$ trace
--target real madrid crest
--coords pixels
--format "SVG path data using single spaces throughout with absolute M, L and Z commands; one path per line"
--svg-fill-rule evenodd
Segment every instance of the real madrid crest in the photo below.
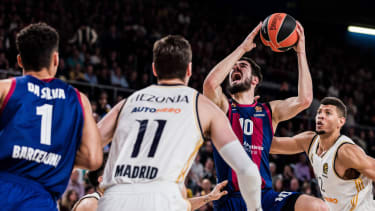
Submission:
M 327 175 L 328 171 L 328 163 L 324 163 L 323 166 L 323 174 Z

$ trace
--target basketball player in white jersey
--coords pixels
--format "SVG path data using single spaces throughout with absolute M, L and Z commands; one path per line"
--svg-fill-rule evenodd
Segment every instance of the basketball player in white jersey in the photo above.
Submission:
M 158 80 L 158 84 L 147 87 L 132 94 L 126 101 L 119 104 L 100 122 L 99 126 L 105 145 L 112 141 L 109 157 L 105 169 L 101 186 L 105 191 L 103 196 L 100 200 L 98 210 L 157 210 L 190 210 L 190 204 L 183 196 L 182 190 L 185 178 L 199 149 L 203 142 L 204 137 L 210 137 L 223 157 L 237 173 L 241 192 L 245 200 L 249 210 L 260 210 L 260 191 L 261 181 L 257 167 L 249 158 L 233 132 L 224 113 L 208 99 L 187 85 L 192 72 L 192 54 L 189 42 L 182 37 L 170 35 L 159 40 L 154 44 L 153 53 L 153 72 Z
M 274 137 L 272 144 L 279 146 L 271 148 L 271 153 L 276 154 L 292 154 L 304 152 L 308 155 L 314 171 L 315 175 L 318 180 L 321 192 L 324 199 L 331 211 L 364 211 L 375 210 L 372 188 L 372 181 L 375 181 L 375 159 L 369 156 L 357 145 L 348 137 L 339 133 L 346 120 L 347 111 L 346 107 L 340 99 L 333 97 L 327 97 L 322 100 L 316 116 L 316 132 L 308 131 L 299 134 L 293 137 Z M 272 149 L 277 149 L 277 151 L 272 151 Z
M 87 176 L 89 181 L 95 188 L 95 192 L 84 196 L 77 201 L 73 206 L 72 211 L 96 211 L 98 206 L 98 202 L 103 194 L 103 190 L 99 186 L 103 179 L 102 175 L 103 175 L 104 168 L 107 158 L 107 153 L 105 153 L 103 157 L 103 163 L 101 167 L 97 170 L 88 172 Z M 212 201 L 220 199 L 220 198 L 228 193 L 223 188 L 227 185 L 228 181 L 223 181 L 215 186 L 215 187 L 211 192 L 206 195 L 197 197 L 193 197 L 188 199 L 191 204 L 192 211 L 198 209 L 208 203 Z

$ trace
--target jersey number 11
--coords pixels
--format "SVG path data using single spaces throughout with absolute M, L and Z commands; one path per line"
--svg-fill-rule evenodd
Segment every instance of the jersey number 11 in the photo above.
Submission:
M 139 131 L 137 137 L 131 157 L 134 158 L 138 156 L 142 142 L 144 138 L 145 133 L 147 128 L 148 120 L 137 120 L 140 124 Z M 166 123 L 166 120 L 155 120 L 158 124 L 151 147 L 151 148 L 148 154 L 148 157 L 154 157 L 155 153 L 161 137 L 163 131 Z

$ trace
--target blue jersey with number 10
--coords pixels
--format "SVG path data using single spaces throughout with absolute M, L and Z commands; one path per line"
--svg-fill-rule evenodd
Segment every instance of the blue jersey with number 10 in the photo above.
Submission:
M 81 99 L 78 91 L 71 86 L 58 79 L 40 80 L 31 76 L 27 75 L 26 76 L 13 78 L 11 87 L 1 109 L 0 124 L 0 173 L 4 172 L 35 181 L 43 186 L 55 199 L 59 198 L 67 186 L 74 163 L 77 150 L 80 144 L 83 126 L 84 112 L 82 108 Z

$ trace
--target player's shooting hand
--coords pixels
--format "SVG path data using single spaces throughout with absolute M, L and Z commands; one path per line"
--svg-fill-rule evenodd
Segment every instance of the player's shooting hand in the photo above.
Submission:
M 217 200 L 221 198 L 222 196 L 227 194 L 228 192 L 224 190 L 223 192 L 222 189 L 228 184 L 228 180 L 226 180 L 216 185 L 215 187 L 208 195 L 211 201 L 213 200 Z
M 296 21 L 297 25 L 296 28 L 299 38 L 297 45 L 294 47 L 293 47 L 296 52 L 299 53 L 305 53 L 305 40 L 304 29 L 299 21 Z
M 241 46 L 245 52 L 247 52 L 251 50 L 256 47 L 256 43 L 255 45 L 254 40 L 255 37 L 259 32 L 262 26 L 262 22 L 260 22 L 246 38 L 241 45 Z

